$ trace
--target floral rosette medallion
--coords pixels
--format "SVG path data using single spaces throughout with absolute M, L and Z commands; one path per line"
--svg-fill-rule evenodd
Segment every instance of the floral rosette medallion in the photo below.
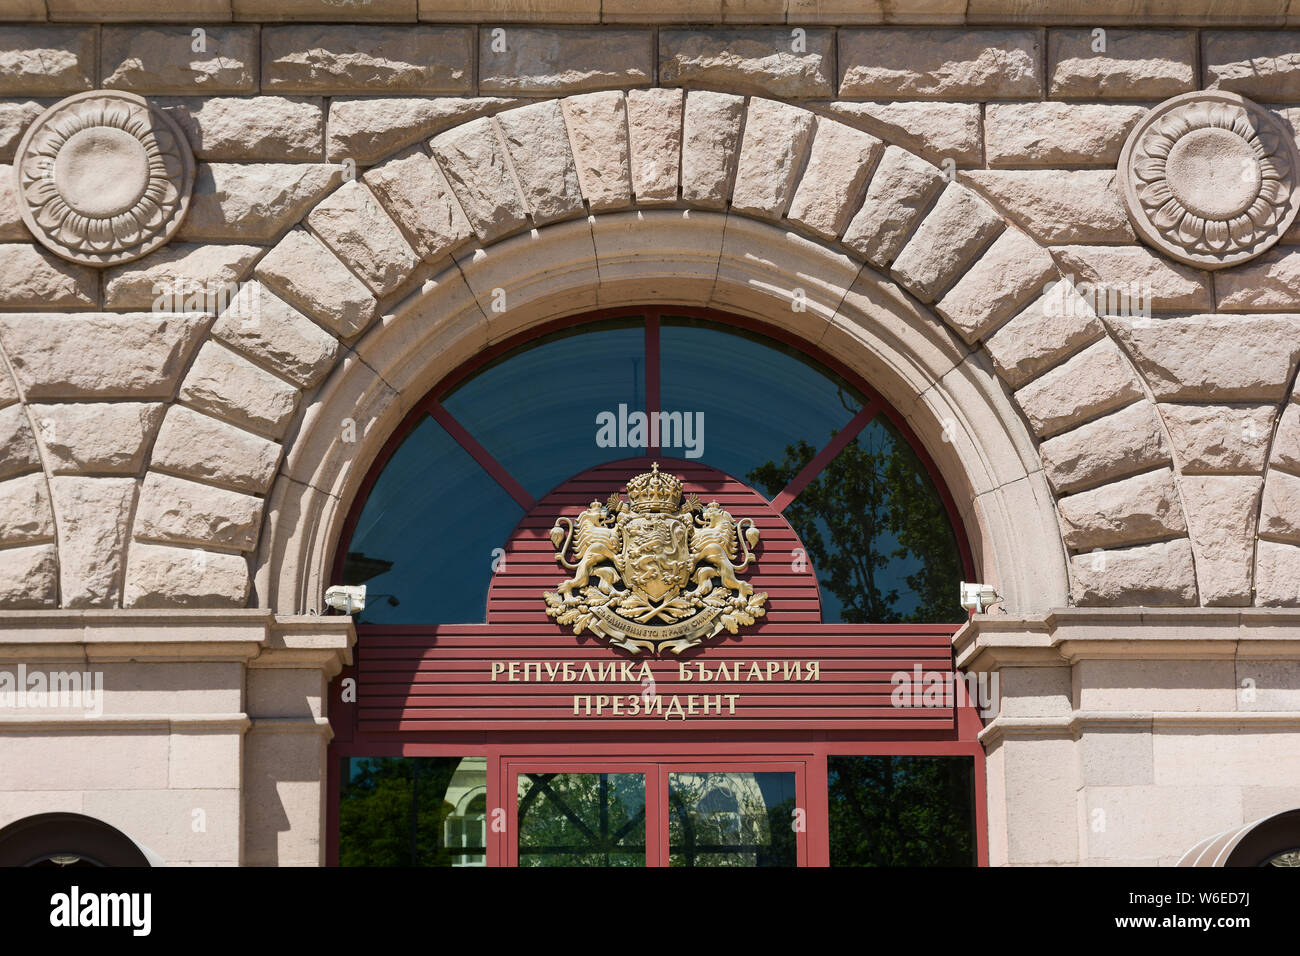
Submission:
M 190 147 L 175 123 L 136 94 L 113 91 L 92 91 L 61 100 L 38 118 L 23 136 L 14 165 L 19 206 L 24 221 L 39 242 L 59 256 L 79 263 L 101 266 L 138 259 L 167 241 L 180 225 L 186 213 L 194 179 L 194 163 Z
M 1294 187 L 1298 161 L 1295 140 L 1276 117 L 1240 95 L 1217 91 L 1202 91 L 1175 96 L 1152 109 L 1129 135 L 1120 158 L 1124 198 L 1131 221 L 1142 239 L 1173 259 L 1205 269 L 1222 268 L 1254 258 L 1275 244 L 1296 218 L 1297 205 Z
M 753 563 L 759 532 L 751 518 L 736 520 L 715 502 L 704 505 L 694 493 L 682 500 L 682 480 L 660 471 L 656 462 L 651 470 L 627 481 L 627 501 L 616 491 L 604 505 L 595 500 L 577 518 L 559 517 L 550 534 L 557 562 L 574 574 L 545 596 L 547 614 L 579 635 L 588 630 L 629 653 L 678 654 L 725 630 L 733 634 L 765 614 L 766 593 L 758 593 L 738 575 Z

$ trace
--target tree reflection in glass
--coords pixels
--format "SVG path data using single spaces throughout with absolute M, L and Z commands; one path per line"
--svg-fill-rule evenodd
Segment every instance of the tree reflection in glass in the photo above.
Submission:
M 520 866 L 644 866 L 646 854 L 645 782 L 643 773 L 525 773 L 518 776 L 518 846 Z

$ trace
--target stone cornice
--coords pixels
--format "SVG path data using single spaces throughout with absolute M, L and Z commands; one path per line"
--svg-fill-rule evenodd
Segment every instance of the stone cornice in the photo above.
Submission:
M 1300 610 L 1255 608 L 1070 608 L 1050 611 L 1043 615 L 1014 618 L 995 615 L 976 615 L 953 636 L 957 665 L 968 671 L 982 672 L 1006 666 L 1065 666 L 1084 659 L 1194 660 L 1217 659 L 1300 659 Z
M 0 661 L 81 661 L 92 662 L 131 661 L 241 661 L 252 667 L 317 667 L 330 677 L 350 661 L 356 631 L 350 618 L 341 616 L 277 616 L 267 609 L 179 610 L 89 610 L 9 611 L 0 617 Z
M 222 22 L 501 23 L 586 26 L 604 25 L 705 26 L 713 25 L 870 26 L 874 25 L 971 26 L 1021 25 L 1132 26 L 1146 25 L 1276 27 L 1300 23 L 1300 4 L 1295 0 L 1241 0 L 1227 8 L 1210 0 L 1188 0 L 1175 6 L 1148 0 L 1077 0 L 1066 5 L 1056 0 L 908 0 L 886 4 L 877 2 L 825 3 L 808 0 L 694 0 L 689 11 L 660 12 L 631 0 L 566 0 L 555 4 L 514 0 L 372 0 L 363 6 L 318 0 L 173 0 L 163 8 L 143 0 L 117 0 L 107 5 L 101 0 L 0 0 L 0 20 L 40 22 Z
M 981 743 L 988 747 L 1004 738 L 1042 737 L 1077 738 L 1084 730 L 1157 730 L 1170 727 L 1188 728 L 1197 727 L 1220 733 L 1226 732 L 1225 725 L 1237 725 L 1244 731 L 1258 731 L 1276 728 L 1292 732 L 1300 723 L 1300 712 L 1285 711 L 1181 712 L 1177 713 L 1086 711 L 1078 711 L 1068 716 L 1048 717 L 998 717 L 988 723 L 978 735 Z

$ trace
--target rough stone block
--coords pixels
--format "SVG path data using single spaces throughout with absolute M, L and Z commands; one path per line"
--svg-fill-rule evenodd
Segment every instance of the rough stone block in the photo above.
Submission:
M 732 198 L 732 208 L 738 212 L 770 219 L 782 219 L 792 199 L 797 181 L 812 140 L 815 118 L 811 112 L 787 104 L 753 97 L 748 106 Z
M 0 410 L 0 478 L 41 468 L 39 452 L 27 412 L 22 405 L 11 405 Z
M 104 274 L 104 298 L 106 309 L 151 309 L 167 311 L 193 310 L 212 312 L 231 296 L 265 249 L 261 246 L 237 244 L 205 244 L 171 243 L 160 248 L 144 258 L 107 269 Z
M 1161 404 L 1160 412 L 1167 426 L 1183 474 L 1208 473 L 1259 473 L 1263 470 L 1276 409 L 1273 405 L 1245 404 Z
M 11 96 L 19 95 L 58 96 L 91 89 L 95 86 L 98 27 L 92 26 L 34 26 L 24 24 L 0 27 L 0 95 Z
M 1300 405 L 1293 400 L 1283 407 L 1277 431 L 1273 439 L 1272 452 L 1269 463 L 1271 467 L 1280 467 L 1300 474 Z
M 257 96 L 250 97 L 173 98 L 157 100 L 157 105 L 175 121 L 185 134 L 197 158 L 217 162 L 319 162 L 323 160 L 325 119 L 322 99 L 318 98 Z
M 973 192 L 957 183 L 949 183 L 931 211 L 927 214 L 893 263 L 891 275 L 926 303 L 933 301 L 958 278 L 963 271 L 1002 231 L 1004 223 L 1000 216 Z
M 733 187 L 740 138 L 740 128 L 744 103 L 742 97 L 705 91 L 687 92 L 683 125 L 681 184 L 683 200 L 690 204 L 713 209 L 724 209 Z
M 255 365 L 215 340 L 210 340 L 204 344 L 182 384 L 179 395 L 182 400 L 197 408 L 269 437 L 278 438 L 282 436 L 296 408 L 298 393 L 294 386 Z
M 419 257 L 406 241 L 401 231 L 369 190 L 360 182 L 354 180 L 345 184 L 316 206 L 305 219 L 306 226 L 359 277 L 376 297 L 380 298 L 394 291 L 407 280 Z
M 1255 589 L 1255 605 L 1263 607 L 1300 607 L 1300 546 L 1259 539 L 1256 550 Z M 0 551 L 0 562 L 4 553 Z
M 469 222 L 478 236 L 486 241 L 526 225 L 528 212 L 511 175 L 504 150 L 492 119 L 484 117 L 444 133 L 430 141 L 430 148 Z
M 1018 388 L 1051 366 L 1103 335 L 1104 328 L 1091 307 L 1067 281 L 1048 282 L 1042 294 L 1038 295 L 1018 314 L 985 338 L 984 343 L 992 358 L 998 374 L 1012 388 Z
M 1040 71 L 1042 56 L 1037 32 L 1030 30 L 923 30 L 868 29 L 839 31 L 840 96 L 845 98 L 914 99 L 966 99 L 987 100 L 1042 97 L 1043 79 Z
M 1071 557 L 1072 601 L 1076 606 L 1192 606 L 1196 604 L 1197 593 L 1190 542 L 1186 538 L 1131 547 L 1080 554 Z
M 1048 41 L 1049 97 L 1065 99 L 1136 99 L 1159 100 L 1196 89 L 1196 35 L 1194 31 L 1127 30 L 1105 27 L 1105 50 L 1095 50 L 1096 41 L 1092 28 L 1049 30 Z
M 558 101 L 552 100 L 501 113 L 497 120 L 521 190 L 534 224 L 539 225 L 577 215 L 584 211 L 582 194 L 563 112 Z
M 0 308 L 13 309 L 29 308 L 48 309 L 73 307 L 95 308 L 99 301 L 100 276 L 98 270 L 61 259 L 30 243 L 0 243 L 0 273 L 5 277 L 0 286 Z
M 202 49 L 196 50 L 191 26 L 187 23 L 150 27 L 133 26 L 119 27 L 106 26 L 102 28 L 101 88 L 130 90 L 144 94 L 199 94 L 256 92 L 258 79 L 258 34 L 255 26 L 204 26 Z
M 162 420 L 165 406 L 159 403 L 111 402 L 64 404 L 32 404 L 30 408 L 49 468 L 54 473 L 74 473 L 78 472 L 136 474 L 143 468 L 145 451 L 150 446 Z
M 102 608 L 119 606 L 122 595 L 122 560 L 137 483 L 135 478 L 92 478 L 68 476 L 56 476 L 50 479 L 59 547 L 60 596 L 62 607 L 89 607 Z
M 402 25 L 393 27 L 345 25 L 316 25 L 268 26 L 262 30 L 262 90 L 271 93 L 358 93 L 465 94 L 472 91 L 472 34 L 467 28 Z
M 303 229 L 293 229 L 258 264 L 255 274 L 268 288 L 342 338 L 351 338 L 366 328 L 377 314 L 378 302 L 364 284 L 321 242 Z
M 966 174 L 967 180 L 1038 241 L 1050 244 L 1100 242 L 1135 242 L 1135 237 L 1122 202 L 1116 172 L 1109 170 L 973 170 Z
M 1300 349 L 1300 316 L 1280 315 L 1221 316 L 1217 315 L 1194 315 L 1147 320 L 1115 320 L 1114 330 L 1158 399 L 1168 401 L 1280 401 L 1285 397 Z
M 31 100 L 14 99 L 0 101 L 0 161 L 9 162 L 13 160 L 21 137 L 31 123 L 50 106 L 54 104 L 55 100 Z
M 627 95 L 627 115 L 632 187 L 638 204 L 672 203 L 677 200 L 681 156 L 683 112 L 683 94 L 681 90 L 652 89 L 648 90 L 628 90 Z
M 1061 498 L 1057 503 L 1066 547 L 1075 551 L 1137 543 L 1182 535 L 1188 530 L 1171 468 L 1162 468 Z
M 343 167 L 334 165 L 293 163 L 204 163 L 199 165 L 188 211 L 176 238 L 181 241 L 219 241 L 240 240 L 259 243 L 272 243 L 342 179 Z
M 1202 36 L 1202 88 L 1231 91 L 1261 102 L 1292 102 L 1300 98 L 1300 49 L 1293 31 L 1203 31 Z
M 1214 277 L 1217 308 L 1224 311 L 1300 311 L 1300 251 L 1284 246 L 1270 250 L 1256 259 L 1233 268 L 1222 270 Z
M 248 492 L 263 494 L 270 488 L 280 456 L 281 445 L 181 405 L 173 405 L 168 410 L 153 451 L 151 467 L 206 482 Z
M 1053 248 L 1054 256 L 1082 294 L 1086 286 L 1099 314 L 1113 314 L 1112 303 L 1118 303 L 1123 314 L 1137 314 L 1139 304 L 1149 311 L 1203 310 L 1210 307 L 1209 277 L 1205 272 L 1171 261 L 1141 246 L 1070 245 Z
M 1259 528 L 1259 534 L 1300 544 L 1300 477 L 1278 470 L 1269 471 L 1264 486 Z
M 255 547 L 259 530 L 263 499 L 155 472 L 151 472 L 144 478 L 135 519 L 134 534 L 137 539 L 250 551 Z
M 496 113 L 522 101 L 517 99 L 493 97 L 364 97 L 332 97 L 329 106 L 327 154 L 330 161 L 340 163 L 349 158 L 360 167 L 376 163 L 397 151 L 443 131 L 482 116 Z
M 243 607 L 247 599 L 249 589 L 248 562 L 244 555 L 190 548 L 134 542 L 130 549 L 123 606 L 130 608 L 170 608 Z
M 486 93 L 541 93 L 559 95 L 613 87 L 624 88 L 650 85 L 654 75 L 653 36 L 650 30 L 591 30 L 509 27 L 495 37 L 492 30 L 479 30 L 479 91 Z
M 1046 437 L 1143 397 L 1144 393 L 1131 365 L 1111 339 L 1103 338 L 1017 391 L 1014 396 L 1039 437 Z
M 29 400 L 93 398 L 170 398 L 177 380 L 209 319 L 200 314 L 124 313 L 31 314 L 0 314 L 0 335 L 15 374 Z
M 0 481 L 0 543 L 7 547 L 17 544 L 31 544 L 54 539 L 55 531 L 46 477 L 41 471 Z
M 50 608 L 56 606 L 58 599 L 58 566 L 56 548 L 52 543 L 32 546 L 0 549 L 0 607 L 13 610 Z
M 474 235 L 471 227 L 439 168 L 426 153 L 418 149 L 411 149 L 367 171 L 362 180 L 379 200 L 415 250 L 427 262 L 433 262 L 464 244 Z
M 1180 480 L 1181 493 L 1186 505 L 1190 536 L 1195 557 L 1200 599 L 1204 606 L 1248 606 L 1251 602 L 1252 561 L 1254 557 L 1256 516 L 1258 512 L 1262 480 L 1256 476 L 1185 475 Z
M 936 305 L 936 309 L 969 342 L 973 342 L 990 329 L 1013 314 L 1019 306 L 1039 294 L 1056 273 L 1056 267 L 1048 252 L 1016 228 L 1004 230 Z
M 1140 401 L 1043 442 L 1040 451 L 1046 476 L 1058 494 L 1069 494 L 1171 461 L 1170 449 L 1154 406 L 1149 401 Z
M 620 91 L 605 91 L 566 98 L 561 103 L 572 149 L 582 196 L 594 212 L 623 208 L 631 204 L 632 198 L 628 143 L 628 124 L 624 93 Z
M 787 99 L 831 96 L 834 92 L 834 36 L 829 30 L 806 30 L 798 49 L 788 28 L 753 30 L 661 30 L 659 34 L 659 82 L 664 85 L 699 86 L 749 91 Z
M 983 166 L 983 128 L 980 104 L 918 101 L 884 102 L 857 102 L 837 101 L 819 105 L 835 117 L 895 145 L 926 155 L 938 164 L 950 158 L 958 166 Z
M 1028 103 L 992 103 L 987 105 L 984 120 L 985 152 L 990 166 L 1090 166 L 1115 167 L 1124 143 L 1132 129 L 1147 111 L 1146 107 L 1137 105 L 1081 104 L 1050 102 Z
M 871 179 L 862 205 L 852 220 L 843 237 L 844 244 L 865 257 L 878 268 L 884 269 L 896 258 L 932 200 L 942 189 L 946 180 L 938 169 L 913 154 L 894 146 L 887 146 Z
M 339 350 L 338 342 L 332 335 L 296 309 L 273 294 L 260 283 L 253 281 L 243 285 L 238 294 L 214 325 L 212 335 L 229 346 L 244 353 L 305 389 L 312 388 L 330 372 Z
M 884 149 L 883 143 L 874 136 L 837 122 L 821 118 L 818 123 L 809 158 L 790 205 L 788 218 L 825 239 L 834 239 L 843 233 L 864 195 L 866 184 Z

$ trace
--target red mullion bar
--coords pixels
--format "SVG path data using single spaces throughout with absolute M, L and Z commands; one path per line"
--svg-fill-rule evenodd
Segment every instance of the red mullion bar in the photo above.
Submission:
M 428 412 L 471 456 L 522 508 L 526 514 L 535 507 L 536 502 L 522 485 L 507 472 L 504 468 L 448 411 L 436 401 L 430 401 L 427 406 Z
M 870 398 L 862 410 L 843 428 L 828 443 L 800 472 L 772 502 L 773 509 L 782 513 L 798 495 L 859 433 L 881 411 L 881 403 L 874 398 Z

